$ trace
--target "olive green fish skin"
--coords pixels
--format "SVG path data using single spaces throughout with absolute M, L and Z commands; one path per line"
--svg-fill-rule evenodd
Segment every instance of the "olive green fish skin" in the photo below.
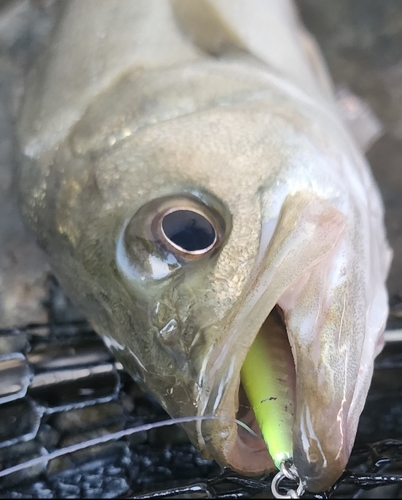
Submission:
M 156 397 L 172 416 L 215 414 L 223 419 L 185 426 L 192 440 L 203 452 L 245 474 L 257 475 L 273 468 L 265 447 L 239 438 L 235 418 L 241 365 L 260 327 L 276 303 L 282 308 L 296 365 L 296 409 L 293 436 L 296 467 L 309 488 L 318 491 L 329 486 L 341 473 L 350 453 L 387 314 L 386 279 L 390 256 L 383 225 L 382 203 L 366 163 L 337 114 L 327 74 L 315 45 L 299 24 L 291 2 L 254 0 L 202 0 L 192 3 L 181 0 L 75 0 L 60 3 L 60 19 L 47 49 L 29 75 L 19 128 L 22 156 L 19 178 L 22 210 L 61 283 L 126 369 Z M 164 203 L 181 206 L 190 203 L 219 220 L 220 239 L 213 250 L 198 258 L 187 259 L 168 249 L 150 229 L 153 218 Z

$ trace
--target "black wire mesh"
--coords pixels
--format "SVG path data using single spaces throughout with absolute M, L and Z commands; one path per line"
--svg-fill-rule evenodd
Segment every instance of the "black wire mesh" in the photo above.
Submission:
M 59 289 L 53 285 L 49 307 L 52 324 L 29 325 L 16 329 L 0 330 L 0 372 L 2 379 L 0 398 L 0 498 L 54 498 L 58 497 L 103 498 L 131 497 L 146 498 L 248 498 L 256 496 L 269 496 L 272 475 L 261 479 L 244 478 L 228 470 L 221 471 L 215 463 L 201 457 L 179 427 L 160 428 L 127 436 L 119 440 L 106 438 L 114 433 L 150 422 L 157 422 L 168 418 L 160 406 L 147 395 L 143 394 L 119 364 L 115 362 L 99 338 L 84 321 L 77 321 L 61 298 Z M 402 343 L 397 342 L 387 346 L 377 360 L 374 379 L 361 420 L 355 447 L 346 472 L 329 491 L 321 494 L 305 494 L 305 498 L 369 498 L 374 487 L 375 497 L 391 498 L 402 497 Z M 10 473 L 11 467 L 36 458 L 36 463 L 24 469 Z M 98 444 L 77 450 L 74 446 L 98 438 Z M 59 450 L 71 451 L 54 458 L 50 455 Z

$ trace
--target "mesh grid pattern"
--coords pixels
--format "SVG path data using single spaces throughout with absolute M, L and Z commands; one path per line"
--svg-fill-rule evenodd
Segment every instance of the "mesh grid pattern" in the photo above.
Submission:
M 4 382 L 0 400 L 0 470 L 36 457 L 45 457 L 38 465 L 0 478 L 0 498 L 45 498 L 68 497 L 96 498 L 139 497 L 144 498 L 192 496 L 196 498 L 247 498 L 270 493 L 270 477 L 256 480 L 241 477 L 230 471 L 221 471 L 215 463 L 201 458 L 179 427 L 162 428 L 136 434 L 121 440 L 104 443 L 46 461 L 47 454 L 74 444 L 146 423 L 165 420 L 168 416 L 151 398 L 143 394 L 118 364 L 114 361 L 98 336 L 83 321 L 49 325 L 29 325 L 15 330 L 0 330 L 0 370 Z M 370 494 L 365 491 L 376 487 L 375 494 L 394 498 L 402 495 L 402 400 L 400 392 L 402 363 L 402 344 L 395 343 L 386 347 L 378 359 L 372 386 L 361 421 L 355 447 L 347 470 L 330 491 L 319 495 L 306 494 L 305 498 L 363 498 Z

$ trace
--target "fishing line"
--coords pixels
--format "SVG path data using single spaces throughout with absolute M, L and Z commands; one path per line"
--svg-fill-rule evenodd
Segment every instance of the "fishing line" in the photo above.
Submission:
M 45 463 L 45 466 L 51 460 L 79 451 L 95 446 L 117 440 L 141 432 L 147 432 L 153 429 L 171 425 L 189 423 L 194 421 L 213 420 L 221 420 L 235 422 L 242 427 L 254 437 L 261 439 L 261 437 L 257 434 L 248 426 L 243 422 L 232 417 L 209 415 L 204 416 L 182 417 L 163 421 L 145 424 L 134 428 L 126 429 L 71 445 L 40 456 L 0 471 L 0 478 L 5 477 L 11 474 Z

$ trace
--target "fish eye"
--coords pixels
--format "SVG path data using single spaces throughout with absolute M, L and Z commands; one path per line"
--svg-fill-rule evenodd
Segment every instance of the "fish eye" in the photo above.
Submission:
M 132 280 L 134 276 L 139 279 L 145 279 L 144 276 L 158 280 L 169 276 L 191 261 L 201 260 L 205 257 L 213 257 L 220 250 L 227 239 L 231 229 L 231 216 L 226 207 L 217 199 L 206 193 L 202 193 L 198 196 L 186 193 L 156 198 L 143 205 L 124 225 L 117 241 L 116 256 L 118 266 L 123 275 Z
M 227 233 L 227 228 L 224 218 L 212 203 L 206 203 L 197 197 L 189 195 L 179 195 L 161 198 L 153 201 L 153 215 L 150 227 L 151 233 L 155 241 L 179 260 L 196 259 L 211 253 L 222 245 Z
M 191 194 L 169 196 L 157 199 L 148 204 L 148 218 L 149 236 L 166 256 L 166 251 L 180 261 L 194 260 L 213 253 L 221 247 L 227 235 L 228 230 L 224 211 L 216 202 L 202 199 Z
M 217 240 L 217 232 L 212 223 L 205 215 L 194 210 L 177 208 L 172 210 L 164 215 L 161 222 L 161 233 L 166 238 L 167 242 L 179 251 L 194 255 L 202 255 L 212 249 Z

